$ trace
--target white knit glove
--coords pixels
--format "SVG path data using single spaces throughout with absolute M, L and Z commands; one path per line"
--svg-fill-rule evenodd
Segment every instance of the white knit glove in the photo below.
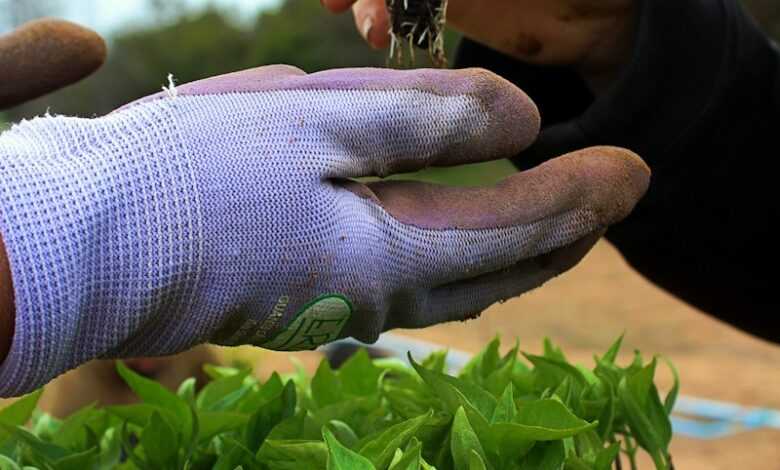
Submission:
M 500 78 L 483 70 L 437 71 L 337 70 L 309 75 L 291 67 L 273 66 L 232 74 L 171 89 L 96 119 L 47 117 L 20 124 L 0 137 L 0 227 L 11 265 L 16 305 L 16 330 L 10 355 L 0 369 L 0 396 L 21 394 L 41 385 L 58 374 L 93 358 L 170 354 L 207 341 L 223 344 L 252 344 L 280 350 L 309 349 L 347 335 L 372 342 L 384 329 L 421 326 L 473 317 L 491 304 L 534 288 L 577 262 L 607 226 L 625 217 L 647 188 L 648 169 L 628 151 L 601 147 L 566 156 L 490 188 L 458 189 L 419 183 L 390 182 L 362 185 L 347 178 L 383 175 L 438 165 L 448 166 L 514 156 L 533 141 L 540 125 L 536 109 L 524 93 Z

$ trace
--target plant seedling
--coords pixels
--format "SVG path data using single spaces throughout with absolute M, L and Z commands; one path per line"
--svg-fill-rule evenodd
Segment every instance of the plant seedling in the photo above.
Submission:
M 192 470 L 196 469 L 305 470 L 638 470 L 637 452 L 646 451 L 653 461 L 641 469 L 673 470 L 669 449 L 672 433 L 669 415 L 678 392 L 677 380 L 667 396 L 662 399 L 654 383 L 658 358 L 645 362 L 637 352 L 628 366 L 617 363 L 620 339 L 589 368 L 570 363 L 560 348 L 546 340 L 542 355 L 520 354 L 517 344 L 504 355 L 496 338 L 455 376 L 446 372 L 446 352 L 435 353 L 418 363 L 410 357 L 411 366 L 396 359 L 371 360 L 363 349 L 335 370 L 324 360 L 311 378 L 304 371 L 285 377 L 275 374 L 263 382 L 244 369 L 207 366 L 205 371 L 213 380 L 198 392 L 190 379 L 175 393 L 119 364 L 119 373 L 142 403 L 101 408 L 90 405 L 61 421 L 34 409 L 41 392 L 31 394 L 0 411 L 0 469 L 19 470 L 32 467 L 50 469 Z

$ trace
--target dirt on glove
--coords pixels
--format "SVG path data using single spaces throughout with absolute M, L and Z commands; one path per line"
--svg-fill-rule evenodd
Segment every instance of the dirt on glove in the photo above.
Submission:
M 66 21 L 51 19 L 41 19 L 26 24 L 7 35 L 0 37 L 0 69 L 2 76 L 0 83 L 0 109 L 11 107 L 76 82 L 92 73 L 106 61 L 106 45 L 102 38 L 93 31 Z

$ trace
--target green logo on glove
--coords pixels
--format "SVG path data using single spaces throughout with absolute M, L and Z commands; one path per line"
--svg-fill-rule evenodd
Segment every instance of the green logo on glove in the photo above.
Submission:
M 307 304 L 289 325 L 280 333 L 272 339 L 259 345 L 265 348 L 280 351 L 297 351 L 314 349 L 319 346 L 336 340 L 351 317 L 353 308 L 350 302 L 343 296 L 336 294 L 329 294 L 320 297 Z

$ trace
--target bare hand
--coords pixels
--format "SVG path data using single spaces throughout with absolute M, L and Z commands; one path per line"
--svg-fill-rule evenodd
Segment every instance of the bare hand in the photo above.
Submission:
M 585 75 L 600 75 L 612 73 L 630 53 L 633 41 L 635 0 L 449 0 L 447 11 L 448 25 L 460 31 L 467 37 L 520 60 L 540 64 L 577 66 Z M 336 13 L 352 8 L 358 30 L 372 47 L 383 48 L 389 45 L 390 20 L 384 0 L 322 0 L 323 6 Z

